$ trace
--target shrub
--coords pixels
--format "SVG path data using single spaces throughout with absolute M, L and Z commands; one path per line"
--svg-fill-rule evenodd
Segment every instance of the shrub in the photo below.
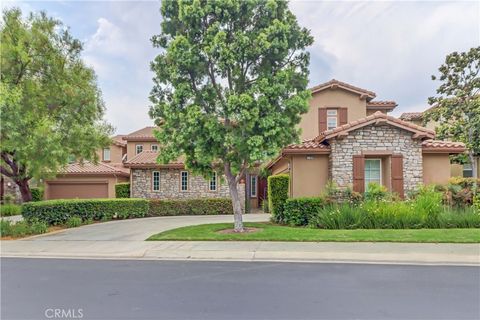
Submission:
M 40 188 L 36 187 L 34 187 L 30 188 L 30 189 L 32 197 L 32 201 L 36 202 L 38 201 L 42 201 L 44 197 L 44 190 Z
M 72 228 L 77 227 L 82 225 L 82 219 L 80 217 L 74 216 L 72 216 L 67 219 L 66 224 L 67 228 Z
M 150 200 L 149 205 L 148 216 L 166 216 L 189 215 L 218 215 L 233 214 L 233 208 L 231 199 L 227 198 L 198 198 L 200 199 L 170 200 Z
M 115 185 L 115 188 L 116 198 L 130 198 L 130 183 L 119 183 Z
M 262 209 L 264 213 L 268 213 L 270 212 L 269 209 L 268 200 L 265 200 L 265 198 L 262 202 Z
M 304 226 L 308 225 L 311 220 L 324 205 L 326 201 L 322 198 L 318 197 L 305 197 L 303 198 L 297 198 L 287 199 L 284 206 L 283 211 L 283 222 L 290 225 L 297 226 Z
M 452 185 L 458 185 L 462 188 L 474 189 L 474 185 L 476 182 L 477 188 L 480 186 L 480 179 L 473 178 L 453 177 L 449 179 L 449 184 Z
M 282 173 L 281 175 L 268 176 L 268 195 L 269 207 L 271 211 L 273 220 L 276 222 L 281 223 L 284 221 L 283 214 L 283 207 L 285 203 L 288 198 L 289 182 L 290 179 L 288 175 Z
M 367 191 L 365 192 L 364 196 L 366 200 L 379 200 L 384 199 L 388 196 L 388 191 L 386 187 L 377 183 L 371 182 L 368 185 Z
M 22 207 L 22 215 L 26 220 L 37 219 L 51 225 L 64 224 L 69 218 L 74 216 L 79 217 L 83 222 L 89 219 L 96 220 L 110 220 L 115 218 L 120 219 L 135 218 L 144 217 L 148 212 L 148 201 L 145 199 L 72 199 L 70 200 L 53 200 L 38 202 L 33 202 L 25 203 Z
M 10 221 L 2 220 L 0 222 L 0 235 L 3 237 L 23 237 L 29 235 L 39 234 L 44 233 L 48 231 L 48 227 L 45 222 L 33 221 L 32 222 L 22 221 L 15 223 Z
M 479 194 L 478 192 L 474 198 L 473 206 L 477 213 L 478 212 L 480 215 L 480 192 Z
M 0 216 L 10 216 L 17 215 L 21 214 L 21 206 L 13 204 L 2 204 L 4 205 L 0 205 Z

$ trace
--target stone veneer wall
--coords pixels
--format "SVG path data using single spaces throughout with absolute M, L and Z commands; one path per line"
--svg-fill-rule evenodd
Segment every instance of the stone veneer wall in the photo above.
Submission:
M 365 151 L 382 151 L 386 150 L 394 153 L 403 155 L 404 183 L 404 188 L 405 192 L 415 190 L 419 185 L 423 183 L 422 152 L 421 141 L 417 139 L 412 139 L 412 133 L 389 125 L 384 125 L 378 126 L 370 125 L 351 132 L 344 140 L 332 139 L 331 142 L 330 167 L 331 180 L 337 183 L 340 188 L 345 188 L 353 185 L 353 155 L 358 155 Z
M 229 188 L 225 181 L 222 183 L 219 175 L 217 182 L 217 191 L 209 191 L 209 181 L 205 180 L 202 176 L 194 176 L 189 171 L 189 186 L 188 191 L 180 191 L 180 172 L 184 170 L 174 169 L 131 169 L 132 181 L 131 187 L 132 197 L 139 198 L 172 199 L 203 198 L 230 198 Z M 152 191 L 152 171 L 160 171 L 160 191 Z M 243 205 L 245 201 L 245 184 L 238 184 L 239 195 Z

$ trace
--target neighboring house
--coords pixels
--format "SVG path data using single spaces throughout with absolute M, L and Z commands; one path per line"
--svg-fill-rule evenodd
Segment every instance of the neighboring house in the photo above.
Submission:
M 309 111 L 303 115 L 300 124 L 303 142 L 285 147 L 277 158 L 266 166 L 273 174 L 286 173 L 290 175 L 290 193 L 291 197 L 315 196 L 324 191 L 328 181 L 332 181 L 343 189 L 350 187 L 355 191 L 364 192 L 370 181 L 384 185 L 389 190 L 402 196 L 407 192 L 415 189 L 421 184 L 446 183 L 450 177 L 450 166 L 449 155 L 465 152 L 463 143 L 439 141 L 434 140 L 435 131 L 386 115 L 398 105 L 393 101 L 374 101 L 376 93 L 335 80 L 313 87 Z
M 424 123 L 424 113 L 430 110 L 430 108 L 422 112 L 412 112 L 402 113 L 399 118 L 404 121 L 410 122 L 419 125 L 423 125 L 427 128 L 434 130 L 438 126 L 438 122 L 433 121 L 429 121 L 426 123 Z M 463 165 L 456 163 L 451 163 L 450 168 L 451 176 L 454 177 L 460 176 L 461 177 L 471 177 L 475 176 L 474 172 L 473 172 L 471 164 L 467 164 Z M 476 157 L 477 164 L 477 168 L 480 168 L 480 157 Z
M 127 144 L 122 140 L 123 135 L 112 136 L 112 142 L 109 147 L 98 151 L 99 162 L 96 164 L 86 161 L 83 163 L 73 163 L 69 164 L 59 173 L 55 179 L 49 179 L 45 181 L 44 199 L 91 198 L 115 198 L 115 184 L 122 182 L 128 182 L 130 174 L 129 169 L 123 166 L 123 160 L 126 156 L 127 148 Z

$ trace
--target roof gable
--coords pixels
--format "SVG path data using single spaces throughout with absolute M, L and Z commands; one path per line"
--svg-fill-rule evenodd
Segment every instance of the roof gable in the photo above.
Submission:
M 132 141 L 156 141 L 156 139 L 154 135 L 154 130 L 158 129 L 158 127 L 152 126 L 148 126 L 133 132 L 129 134 L 122 137 L 123 140 Z
M 346 91 L 354 93 L 360 96 L 360 98 L 364 98 L 369 101 L 376 97 L 375 93 L 371 91 L 354 86 L 344 82 L 339 81 L 335 79 L 329 81 L 310 88 L 313 94 L 314 93 L 329 89 L 342 89 Z

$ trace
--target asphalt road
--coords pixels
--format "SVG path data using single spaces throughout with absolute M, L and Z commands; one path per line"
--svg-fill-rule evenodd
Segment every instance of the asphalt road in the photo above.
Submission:
M 204 319 L 446 319 L 480 319 L 480 267 L 335 264 L 232 262 L 129 261 L 97 260 L 24 259 L 2 258 L 1 263 L 1 319 Z M 57 315 L 66 317 L 55 317 L 55 309 L 60 310 Z

